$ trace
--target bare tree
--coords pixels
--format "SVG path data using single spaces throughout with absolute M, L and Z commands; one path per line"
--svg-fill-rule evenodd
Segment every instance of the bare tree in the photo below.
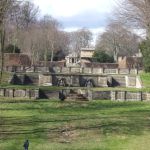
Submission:
M 117 18 L 119 15 L 119 20 L 122 20 L 122 22 L 135 28 L 139 27 L 140 29 L 143 28 L 141 29 L 146 29 L 147 37 L 148 38 L 150 38 L 150 0 L 124 0 L 119 6 L 119 14 L 117 10 Z
M 53 61 L 53 58 L 56 51 L 63 50 L 67 50 L 68 48 L 68 35 L 64 32 L 61 30 L 61 26 L 59 22 L 55 19 L 50 16 L 44 16 L 41 20 L 37 21 L 34 22 L 29 24 L 28 28 L 24 28 L 19 24 L 18 29 L 15 28 L 16 23 L 12 24 L 13 26 L 10 25 L 7 29 L 7 33 L 8 37 L 7 39 L 8 43 L 15 43 L 13 42 L 16 38 L 17 40 L 17 45 L 21 50 L 23 52 L 27 54 L 31 57 L 32 63 L 33 65 L 34 63 L 40 60 L 45 60 L 45 61 L 49 60 Z M 14 34 L 17 33 L 17 35 L 15 38 Z
M 54 48 L 56 42 L 56 38 L 58 31 L 59 23 L 56 21 L 58 20 L 56 20 L 50 16 L 44 16 L 44 17 L 40 22 L 43 35 L 42 34 L 43 39 L 42 37 L 43 43 L 44 57 L 45 63 L 48 59 L 48 55 L 51 55 L 51 61 L 53 61 L 54 50 L 55 46 Z
M 16 1 L 10 0 L 1 0 L 0 3 L 0 46 L 1 62 L 1 67 L 0 80 L 0 84 L 1 82 L 3 73 L 4 59 L 4 55 L 5 39 L 5 24 L 8 13 L 12 8 L 12 7 L 15 2 Z
M 16 22 L 18 22 L 18 24 L 22 27 L 26 29 L 28 29 L 30 25 L 36 22 L 38 13 L 39 13 L 39 7 L 35 6 L 35 4 L 29 1 L 26 1 L 20 5 L 20 9 L 19 10 L 20 14 L 18 14 L 18 16 L 16 18 Z
M 91 31 L 85 28 L 81 29 L 80 29 L 76 31 L 70 33 L 70 49 L 71 47 L 72 51 L 76 51 L 77 55 L 78 53 L 79 55 L 81 48 L 90 47 L 91 43 L 91 42 L 93 38 L 92 36 L 93 36 Z
M 106 30 L 103 34 L 98 37 L 96 44 L 96 49 L 99 50 L 107 51 L 107 52 L 112 54 L 114 56 L 114 60 L 117 61 L 118 55 L 125 56 L 129 56 L 133 55 L 137 52 L 138 52 L 139 37 L 135 34 L 133 33 L 120 23 L 116 22 L 111 22 L 108 26 Z

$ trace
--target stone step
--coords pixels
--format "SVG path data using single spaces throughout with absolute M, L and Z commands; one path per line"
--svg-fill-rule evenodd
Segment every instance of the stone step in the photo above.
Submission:
M 68 95 L 66 99 L 67 100 L 87 100 L 86 96 L 85 98 L 82 94 L 72 93 Z

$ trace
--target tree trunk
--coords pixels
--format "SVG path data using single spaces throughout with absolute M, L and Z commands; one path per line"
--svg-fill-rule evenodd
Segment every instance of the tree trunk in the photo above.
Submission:
M 1 65 L 0 78 L 0 85 L 2 83 L 2 79 L 4 67 L 4 54 L 5 40 L 5 30 L 3 27 L 0 32 L 0 46 L 1 50 L 0 48 L 1 58 Z
M 54 44 L 52 42 L 52 47 L 51 58 L 51 62 L 53 62 L 54 52 Z
M 147 34 L 146 32 L 147 36 L 147 39 L 150 40 L 150 25 L 148 25 L 147 30 Z

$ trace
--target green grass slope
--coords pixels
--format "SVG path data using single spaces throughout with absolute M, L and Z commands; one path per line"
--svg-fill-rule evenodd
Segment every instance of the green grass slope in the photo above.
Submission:
M 23 149 L 23 143 L 25 139 L 29 139 L 30 143 L 29 150 L 97 150 L 146 150 L 150 149 L 150 103 L 146 102 L 120 102 L 102 101 L 80 102 L 70 102 L 48 101 L 44 100 L 30 101 L 24 101 L 6 100 L 0 100 L 0 150 L 19 150 Z

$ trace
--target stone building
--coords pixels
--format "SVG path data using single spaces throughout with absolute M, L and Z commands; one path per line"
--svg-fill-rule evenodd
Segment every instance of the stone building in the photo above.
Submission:
M 30 67 L 31 65 L 31 60 L 28 55 L 24 54 L 16 53 L 5 53 L 4 56 L 4 69 L 7 71 L 15 71 L 16 68 Z
M 81 48 L 80 56 L 82 60 L 82 58 L 92 58 L 93 54 L 94 54 L 95 48 Z
M 73 54 L 68 54 L 70 55 L 66 56 L 65 60 L 66 58 L 66 66 L 69 67 L 78 66 L 80 62 L 80 57 L 75 53 L 71 53 Z
M 126 57 L 118 57 L 118 62 L 119 68 L 130 68 L 130 69 L 134 68 L 138 68 L 142 69 L 143 66 L 142 57 L 138 57 L 134 56 L 130 57 L 124 56 Z

